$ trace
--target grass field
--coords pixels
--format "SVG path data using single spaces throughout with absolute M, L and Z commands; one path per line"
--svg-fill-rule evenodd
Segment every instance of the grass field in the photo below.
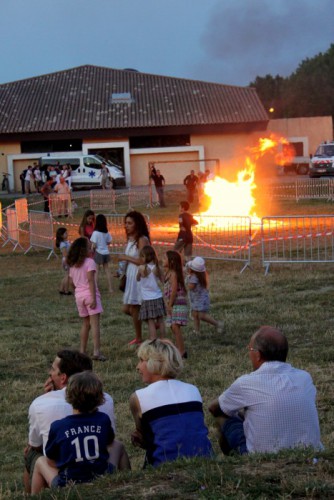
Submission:
M 105 276 L 101 274 L 99 283 L 104 307 L 101 332 L 103 353 L 108 357 L 107 363 L 95 363 L 94 369 L 102 378 L 105 388 L 114 398 L 117 421 L 117 435 L 124 443 L 130 455 L 133 471 L 98 480 L 94 485 L 68 488 L 57 494 L 46 491 L 42 498 L 86 499 L 109 498 L 189 499 L 202 498 L 260 499 L 271 498 L 334 498 L 334 386 L 333 311 L 334 289 L 332 264 L 274 266 L 269 275 L 265 277 L 259 261 L 240 275 L 240 264 L 208 261 L 213 316 L 226 322 L 226 331 L 222 336 L 206 325 L 201 336 L 193 336 L 191 321 L 184 331 L 189 356 L 181 379 L 198 385 L 203 398 L 207 423 L 217 456 L 211 461 L 191 460 L 168 464 L 157 471 L 142 471 L 143 451 L 132 448 L 129 437 L 133 427 L 128 401 L 133 390 L 142 386 L 135 369 L 137 362 L 136 353 L 126 345 L 133 336 L 131 321 L 121 313 L 122 294 L 117 290 L 112 297 L 108 294 Z M 62 275 L 59 259 L 46 260 L 48 253 L 32 251 L 25 256 L 6 247 L 0 251 L 1 294 L 0 345 L 1 351 L 0 392 L 0 450 L 0 498 L 22 498 L 23 449 L 27 440 L 27 413 L 30 402 L 41 393 L 49 366 L 57 350 L 63 347 L 78 348 L 80 324 L 73 297 L 58 296 L 58 284 Z M 208 402 L 219 395 L 240 374 L 251 371 L 246 348 L 251 335 L 262 323 L 278 326 L 286 333 L 290 344 L 289 362 L 311 373 L 318 391 L 318 405 L 324 452 L 315 454 L 312 450 L 283 452 L 275 456 L 223 457 L 218 449 L 213 421 L 206 410 Z M 289 202 L 276 209 L 278 213 L 308 214 L 331 213 L 331 206 L 317 202 L 295 205 Z M 151 221 L 176 222 L 177 204 L 171 209 L 150 211 Z M 144 326 L 144 337 L 148 334 Z

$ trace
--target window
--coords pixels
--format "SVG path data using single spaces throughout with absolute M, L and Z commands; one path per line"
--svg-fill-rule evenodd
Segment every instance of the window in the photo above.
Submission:
M 100 162 L 96 159 L 92 157 L 87 156 L 85 157 L 84 158 L 84 164 L 85 166 L 90 168 L 101 169 L 101 162 Z
M 21 141 L 21 153 L 49 153 L 53 152 L 76 151 L 82 151 L 82 140 L 76 139 L 75 140 L 69 139 L 64 140 L 59 140 L 37 141 Z

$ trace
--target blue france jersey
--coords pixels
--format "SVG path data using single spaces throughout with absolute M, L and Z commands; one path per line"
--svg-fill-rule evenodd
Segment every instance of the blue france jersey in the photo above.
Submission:
M 106 414 L 98 411 L 90 414 L 74 414 L 54 422 L 51 424 L 49 436 L 45 451 L 47 457 L 55 461 L 59 472 L 61 483 L 66 484 L 67 481 L 86 482 L 90 481 L 98 475 L 102 475 L 107 471 L 109 454 L 107 448 L 112 442 L 114 438 L 114 433 L 110 419 Z

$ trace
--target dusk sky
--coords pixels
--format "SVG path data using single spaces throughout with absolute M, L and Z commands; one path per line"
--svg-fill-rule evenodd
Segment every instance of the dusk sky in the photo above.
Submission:
M 0 30 L 1 53 L 0 84 L 88 64 L 118 69 L 131 68 L 147 73 L 237 85 L 248 85 L 257 76 L 274 75 L 289 76 L 304 59 L 313 57 L 320 52 L 326 52 L 334 40 L 334 0 L 0 0 L 1 15 Z

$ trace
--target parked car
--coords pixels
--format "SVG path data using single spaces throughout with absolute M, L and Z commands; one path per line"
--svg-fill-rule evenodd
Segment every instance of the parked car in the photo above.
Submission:
M 106 164 L 110 174 L 114 181 L 114 187 L 125 187 L 125 177 L 122 171 L 121 167 L 105 159 L 98 155 L 67 153 L 50 153 L 50 155 L 41 157 L 39 160 L 40 167 L 42 171 L 45 171 L 48 166 L 61 166 L 65 164 L 71 165 L 72 172 L 71 175 L 72 188 L 98 187 L 101 183 L 101 179 L 100 175 L 102 163 Z
M 325 142 L 320 144 L 310 162 L 309 171 L 309 177 L 314 178 L 323 176 L 327 176 L 334 175 L 334 142 Z

